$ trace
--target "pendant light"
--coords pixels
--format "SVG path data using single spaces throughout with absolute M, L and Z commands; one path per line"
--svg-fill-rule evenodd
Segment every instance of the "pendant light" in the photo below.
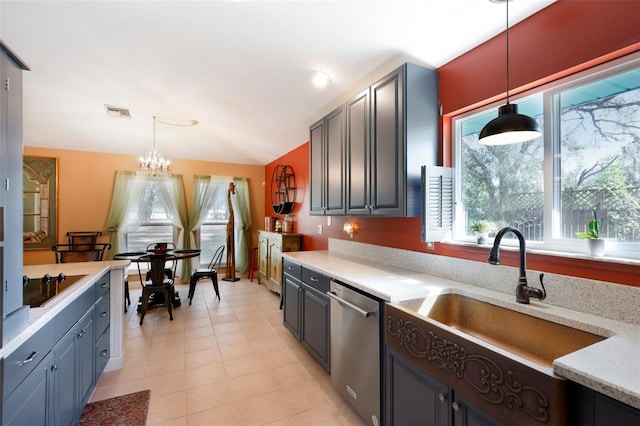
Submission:
M 517 105 L 509 103 L 509 90 L 510 86 L 509 77 L 509 0 L 503 0 L 506 4 L 506 100 L 506 104 L 500 107 L 498 111 L 498 117 L 492 120 L 484 126 L 480 133 L 479 139 L 479 143 L 485 145 L 503 145 L 519 143 L 529 141 L 537 138 L 541 136 L 540 128 L 537 122 L 529 116 L 518 113 Z M 490 0 L 493 2 L 498 2 L 498 0 Z

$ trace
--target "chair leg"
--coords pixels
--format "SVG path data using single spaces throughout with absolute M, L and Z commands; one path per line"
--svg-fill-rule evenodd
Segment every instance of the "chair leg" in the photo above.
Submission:
M 195 277 L 192 277 L 190 280 L 188 296 L 189 301 L 189 305 L 193 304 L 192 303 L 192 299 L 194 295 L 195 291 L 195 288 L 197 280 L 196 281 Z
M 214 274 L 211 278 L 215 292 L 219 300 L 221 300 L 220 297 L 218 285 L 217 274 Z
M 127 313 L 127 306 L 131 304 L 129 290 L 128 276 L 125 276 L 124 283 L 124 312 Z
M 173 286 L 169 287 L 166 287 L 164 292 L 165 294 L 165 302 L 167 306 L 171 322 L 173 319 L 172 310 L 172 306 L 175 295 Z
M 143 325 L 143 320 L 147 310 L 148 306 L 149 293 L 145 291 L 143 287 L 142 294 L 142 304 L 140 312 L 140 325 Z

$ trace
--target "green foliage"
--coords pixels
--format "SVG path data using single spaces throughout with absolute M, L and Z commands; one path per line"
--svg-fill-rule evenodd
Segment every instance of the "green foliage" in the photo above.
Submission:
M 576 235 L 581 238 L 596 239 L 600 237 L 600 230 L 599 225 L 597 219 L 596 212 L 594 209 L 593 213 L 595 218 L 589 222 L 588 227 L 588 232 L 577 232 Z
M 490 232 L 494 231 L 496 227 L 494 223 L 490 221 L 484 220 L 480 220 L 473 222 L 470 227 L 471 232 Z

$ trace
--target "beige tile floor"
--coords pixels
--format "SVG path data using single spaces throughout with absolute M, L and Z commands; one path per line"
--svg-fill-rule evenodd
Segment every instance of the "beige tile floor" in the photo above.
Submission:
M 333 389 L 329 376 L 282 324 L 282 313 L 279 309 L 279 296 L 267 290 L 264 286 L 242 279 L 236 282 L 220 281 L 221 302 L 217 300 L 210 281 L 200 280 L 191 307 L 187 300 L 188 285 L 180 284 L 176 286 L 182 301 L 182 306 L 174 310 L 174 320 L 170 321 L 166 309 L 159 307 L 149 310 L 141 327 L 133 302 L 125 318 L 124 346 L 125 352 L 124 367 L 120 370 L 103 374 L 91 400 L 95 401 L 146 389 L 152 390 L 147 425 L 360 425 L 364 424 L 351 408 Z M 132 282 L 131 299 L 137 302 L 140 292 Z

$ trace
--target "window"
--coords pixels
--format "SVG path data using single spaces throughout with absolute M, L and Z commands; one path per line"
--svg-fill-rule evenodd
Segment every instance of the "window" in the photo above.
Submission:
M 168 215 L 168 210 L 164 203 L 163 199 L 157 193 L 153 185 L 150 184 L 148 196 L 150 208 L 140 213 L 140 221 L 139 225 L 128 225 L 126 233 L 126 243 L 128 252 L 145 251 L 148 245 L 157 242 L 174 242 L 174 237 L 175 229 Z
M 201 254 L 200 258 L 202 262 L 208 263 L 212 258 L 216 249 L 221 245 L 226 245 L 226 228 L 229 218 L 228 205 L 225 191 L 217 191 L 215 199 L 212 208 L 208 210 L 206 217 L 200 228 L 199 235 L 200 240 Z
M 610 64 L 540 88 L 517 101 L 520 112 L 535 118 L 544 130 L 542 138 L 521 144 L 489 147 L 478 144 L 478 135 L 483 126 L 497 115 L 497 106 L 454 118 L 455 157 L 457 201 L 455 238 L 459 240 L 471 239 L 470 225 L 479 219 L 493 222 L 495 230 L 508 225 L 520 229 L 533 247 L 585 253 L 585 245 L 575 234 L 584 230 L 596 211 L 603 237 L 610 241 L 608 253 L 618 256 L 632 256 L 640 250 L 640 62 L 637 56 L 631 61 Z

